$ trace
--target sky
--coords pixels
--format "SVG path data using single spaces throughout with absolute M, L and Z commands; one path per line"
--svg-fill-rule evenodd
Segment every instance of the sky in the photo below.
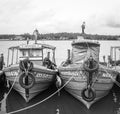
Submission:
M 90 34 L 114 35 L 120 35 L 120 0 L 0 0 L 0 34 L 21 34 L 28 33 L 32 34 L 36 27 L 39 31 L 39 33 L 47 33 L 68 32 L 76 32 L 81 33 L 81 26 L 84 20 L 86 24 L 85 33 Z

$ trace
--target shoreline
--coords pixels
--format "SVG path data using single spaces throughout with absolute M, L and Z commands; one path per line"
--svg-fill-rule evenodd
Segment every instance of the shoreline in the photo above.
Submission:
M 45 39 L 44 40 L 42 39 L 37 41 L 72 41 L 76 39 L 58 39 L 60 40 L 56 39 L 49 39 L 51 40 Z M 104 41 L 120 41 L 120 38 L 119 40 L 117 39 L 118 40 L 114 39 L 108 39 L 110 40 L 106 39 L 102 40 L 104 39 L 85 39 L 87 40 L 91 40 Z M 28 41 L 26 40 L 14 40 L 4 39 L 0 39 L 0 41 Z M 31 40 L 29 41 L 33 41 L 35 40 Z

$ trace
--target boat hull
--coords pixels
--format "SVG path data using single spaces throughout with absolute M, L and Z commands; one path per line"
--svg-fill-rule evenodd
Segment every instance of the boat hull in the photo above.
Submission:
M 28 90 L 22 87 L 21 86 L 19 82 L 19 78 L 21 73 L 21 71 L 20 71 L 18 66 L 15 67 L 11 67 L 4 70 L 4 71 L 6 75 L 7 80 L 9 81 L 12 86 L 13 84 L 13 88 L 24 98 L 26 102 L 28 102 L 37 95 L 41 92 L 48 88 L 50 85 L 51 84 L 52 84 L 55 78 L 56 72 L 55 70 L 45 69 L 44 67 L 40 67 L 36 68 L 34 67 L 31 73 L 34 75 L 35 81 L 34 86 L 32 88 L 28 89 L 29 91 L 29 97 L 26 96 L 26 90 Z
M 65 68 L 61 67 L 60 69 L 59 67 L 60 75 L 61 79 L 62 77 L 63 84 L 69 83 L 65 86 L 65 90 L 69 92 L 72 95 L 79 100 L 89 109 L 93 103 L 94 103 L 101 98 L 105 96 L 109 93 L 110 89 L 112 88 L 114 83 L 110 76 L 111 76 L 115 79 L 116 77 L 116 75 L 113 76 L 111 74 L 107 75 L 103 73 L 101 73 L 102 71 L 99 72 L 99 75 L 97 74 L 96 73 L 93 77 L 93 83 L 94 83 L 92 87 L 95 91 L 96 96 L 94 100 L 90 102 L 87 101 L 82 98 L 82 94 L 81 94 L 84 88 L 85 89 L 87 86 L 87 77 L 85 73 L 82 68 L 78 67 L 79 68 Z M 70 79 L 71 77 L 71 81 Z

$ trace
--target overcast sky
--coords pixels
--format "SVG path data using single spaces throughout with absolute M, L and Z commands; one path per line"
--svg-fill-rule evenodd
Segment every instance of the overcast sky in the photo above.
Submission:
M 36 28 L 38 29 L 40 33 L 63 32 L 80 32 L 81 34 L 81 25 L 84 20 L 86 23 L 86 27 L 85 32 L 89 34 L 93 34 L 120 35 L 120 0 L 0 0 L 0 34 L 19 34 L 28 33 L 32 34 L 33 30 Z

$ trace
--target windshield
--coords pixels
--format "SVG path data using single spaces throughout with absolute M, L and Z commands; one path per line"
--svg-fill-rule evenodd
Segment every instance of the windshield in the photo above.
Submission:
M 21 57 L 41 57 L 42 55 L 42 50 L 21 50 Z
M 89 58 L 91 54 L 93 56 L 94 60 L 99 61 L 99 46 L 88 46 L 90 47 L 79 45 L 74 45 L 72 51 L 72 62 L 75 63 L 79 63 L 85 61 L 85 59 Z

